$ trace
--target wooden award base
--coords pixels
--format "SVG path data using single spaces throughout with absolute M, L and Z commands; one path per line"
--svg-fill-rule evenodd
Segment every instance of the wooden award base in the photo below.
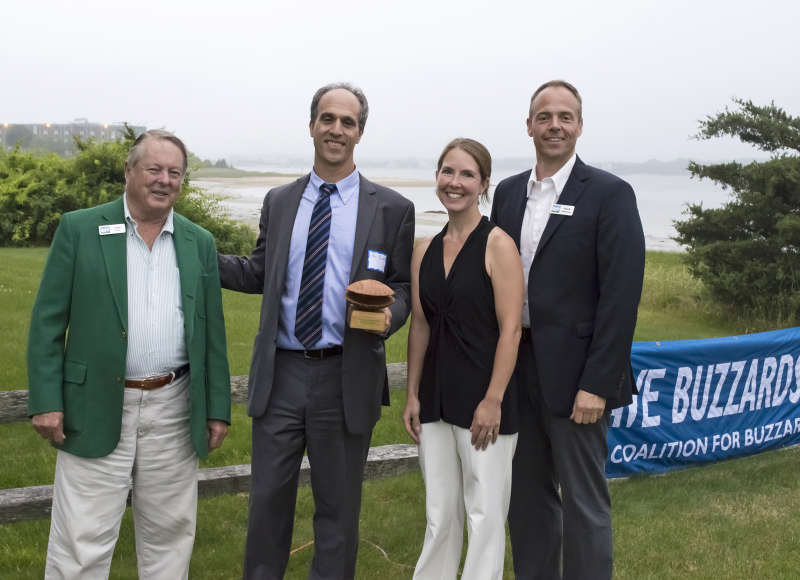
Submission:
M 366 330 L 380 332 L 384 331 L 386 324 L 386 318 L 383 311 L 368 311 L 352 308 L 349 314 L 349 324 L 350 328 Z

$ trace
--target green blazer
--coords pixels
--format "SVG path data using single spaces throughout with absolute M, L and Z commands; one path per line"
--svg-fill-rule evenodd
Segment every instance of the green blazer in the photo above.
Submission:
M 122 198 L 113 202 L 63 215 L 53 239 L 33 310 L 28 345 L 29 415 L 63 410 L 66 441 L 60 449 L 82 457 L 103 457 L 114 450 L 120 437 L 126 363 L 128 318 L 127 295 L 126 237 L 122 234 L 99 235 L 99 225 L 125 223 L 123 203 Z M 200 457 L 208 456 L 206 423 L 209 418 L 230 422 L 230 383 L 215 242 L 210 233 L 175 212 L 173 236 L 180 276 L 186 347 L 191 367 L 191 436 L 194 448 Z

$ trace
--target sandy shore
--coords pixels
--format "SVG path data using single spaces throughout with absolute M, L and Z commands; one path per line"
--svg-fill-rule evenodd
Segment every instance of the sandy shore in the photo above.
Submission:
M 265 176 L 233 177 L 204 178 L 197 180 L 197 183 L 213 183 L 218 184 L 225 189 L 250 188 L 268 188 L 283 185 L 292 182 L 302 176 L 296 175 L 282 175 L 280 176 Z M 369 177 L 370 180 L 387 187 L 433 187 L 435 183 L 431 180 L 384 178 L 379 177 L 375 178 Z
M 258 228 L 262 197 L 270 188 L 290 183 L 300 177 L 293 175 L 269 176 L 207 178 L 193 181 L 193 183 L 225 198 L 224 203 L 232 219 L 245 223 L 254 228 Z M 417 212 L 415 236 L 420 237 L 429 237 L 438 233 L 447 222 L 447 214 L 442 211 Z M 683 251 L 682 247 L 671 239 L 645 234 L 645 241 L 647 250 L 678 252 Z M 433 180 L 422 180 L 387 178 L 371 178 L 376 182 L 387 187 L 435 187 Z

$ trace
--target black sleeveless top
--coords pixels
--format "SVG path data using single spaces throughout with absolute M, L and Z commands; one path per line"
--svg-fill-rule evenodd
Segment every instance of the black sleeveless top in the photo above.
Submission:
M 472 423 L 474 411 L 485 395 L 489 385 L 499 333 L 491 281 L 484 265 L 488 235 L 495 226 L 484 216 L 480 222 L 468 237 L 453 263 L 448 276 L 444 275 L 443 240 L 447 226 L 433 238 L 421 262 L 419 277 L 419 290 L 421 305 L 431 330 L 419 387 L 420 419 L 421 423 L 442 421 L 468 429 Z M 516 434 L 518 427 L 516 389 L 513 377 L 504 394 L 500 434 Z

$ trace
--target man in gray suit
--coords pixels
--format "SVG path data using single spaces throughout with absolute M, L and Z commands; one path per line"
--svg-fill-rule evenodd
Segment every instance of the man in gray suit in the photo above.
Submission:
M 384 339 L 403 325 L 410 310 L 409 285 L 414 229 L 414 205 L 396 192 L 366 180 L 355 168 L 353 151 L 362 136 L 368 113 L 367 99 L 359 89 L 340 82 L 320 88 L 312 98 L 309 130 L 315 147 L 313 172 L 292 183 L 269 191 L 263 203 L 257 246 L 249 258 L 221 255 L 218 260 L 223 288 L 263 294 L 259 331 L 255 339 L 249 382 L 248 412 L 252 420 L 252 471 L 249 518 L 243 577 L 250 579 L 282 579 L 286 568 L 291 544 L 298 475 L 304 449 L 308 451 L 315 504 L 314 526 L 315 548 L 309 578 L 346 580 L 355 576 L 362 477 L 372 431 L 388 393 L 384 346 Z M 349 328 L 346 323 L 345 288 L 350 282 L 370 278 L 386 283 L 395 291 L 395 303 L 385 310 L 386 327 L 380 334 Z

